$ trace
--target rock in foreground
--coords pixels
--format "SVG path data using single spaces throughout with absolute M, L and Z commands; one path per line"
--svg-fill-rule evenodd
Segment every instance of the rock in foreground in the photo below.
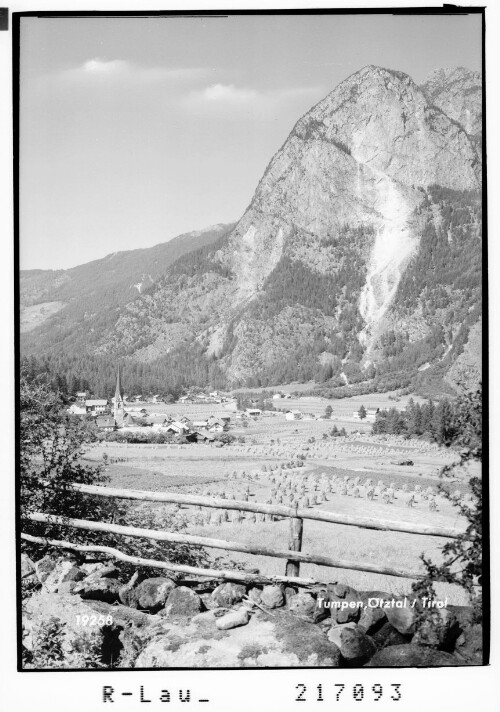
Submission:
M 457 666 L 461 664 L 456 657 L 446 652 L 435 650 L 429 647 L 417 645 L 408 644 L 404 645 L 396 645 L 387 647 L 377 652 L 364 667 L 426 667 Z

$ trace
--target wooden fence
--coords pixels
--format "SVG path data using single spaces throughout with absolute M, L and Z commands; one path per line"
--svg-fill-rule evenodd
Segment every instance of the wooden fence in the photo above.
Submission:
M 55 524 L 90 531 L 104 532 L 159 541 L 226 550 L 286 559 L 285 576 L 267 576 L 245 572 L 193 567 L 130 556 L 112 547 L 75 544 L 68 541 L 54 540 L 22 533 L 20 537 L 27 541 L 82 552 L 103 553 L 111 557 L 140 566 L 156 568 L 213 579 L 259 583 L 289 583 L 300 586 L 311 586 L 321 582 L 308 578 L 300 577 L 300 563 L 307 563 L 330 567 L 363 571 L 413 579 L 421 578 L 423 574 L 398 568 L 341 559 L 320 555 L 313 555 L 302 552 L 303 527 L 305 519 L 368 529 L 409 533 L 419 535 L 449 538 L 457 538 L 461 532 L 455 529 L 411 524 L 301 508 L 233 500 L 211 497 L 164 492 L 154 492 L 111 488 L 73 483 L 67 487 L 83 494 L 103 497 L 166 503 L 259 513 L 290 519 L 290 533 L 288 549 L 278 550 L 257 544 L 249 545 L 234 541 L 126 526 L 104 522 L 84 520 L 35 512 L 27 516 L 30 520 L 38 523 Z

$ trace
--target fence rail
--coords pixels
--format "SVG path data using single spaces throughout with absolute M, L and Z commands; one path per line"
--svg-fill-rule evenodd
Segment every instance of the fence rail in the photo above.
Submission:
M 164 492 L 155 492 L 110 488 L 94 485 L 71 483 L 65 487 L 83 494 L 111 498 L 180 504 L 267 514 L 290 519 L 290 536 L 287 550 L 278 550 L 259 545 L 250 545 L 234 541 L 126 526 L 112 523 L 83 520 L 37 512 L 26 515 L 31 521 L 92 531 L 108 532 L 122 536 L 144 538 L 152 540 L 206 547 L 286 559 L 286 576 L 267 576 L 245 572 L 192 567 L 128 555 L 115 548 L 105 546 L 74 544 L 70 542 L 34 536 L 22 532 L 21 537 L 27 541 L 76 551 L 100 553 L 140 566 L 150 567 L 216 579 L 260 583 L 273 582 L 294 584 L 300 586 L 312 586 L 322 582 L 299 576 L 301 563 L 315 564 L 321 566 L 354 570 L 419 580 L 423 574 L 398 568 L 346 560 L 302 552 L 303 523 L 305 519 L 383 531 L 393 531 L 421 535 L 451 538 L 457 538 L 461 534 L 460 530 L 433 527 L 326 512 L 316 512 L 304 509 L 203 496 Z
M 237 581 L 258 584 L 277 583 L 290 584 L 305 587 L 315 586 L 321 582 L 311 578 L 294 577 L 277 575 L 269 576 L 248 573 L 236 570 L 200 568 L 177 564 L 172 564 L 164 561 L 147 559 L 128 555 L 114 548 L 105 546 L 76 544 L 65 541 L 33 536 L 22 532 L 21 539 L 34 543 L 81 552 L 100 553 L 137 566 L 154 568 L 201 577 L 212 580 Z
M 268 514 L 277 516 L 305 519 L 385 531 L 395 531 L 420 535 L 450 538 L 458 538 L 461 532 L 456 529 L 390 521 L 331 512 L 318 511 L 302 508 L 294 508 L 282 505 L 272 505 L 197 495 L 188 495 L 179 493 L 159 492 L 111 488 L 94 485 L 86 485 L 72 482 L 68 487 L 83 494 L 95 495 L 110 498 L 117 498 L 146 501 L 182 504 L 212 508 L 245 511 Z
M 249 545 L 238 542 L 212 538 L 126 526 L 116 524 L 76 519 L 40 513 L 34 513 L 29 515 L 30 520 L 41 523 L 53 524 L 91 531 L 107 532 L 130 537 L 144 538 L 152 540 L 174 543 L 180 543 L 239 552 L 285 559 L 291 563 L 309 563 L 328 567 L 350 569 L 407 578 L 420 578 L 421 574 L 401 569 L 346 560 L 338 559 L 326 556 L 304 553 L 299 550 L 278 550 L 256 545 Z M 301 543 L 301 532 L 294 532 L 294 540 Z M 295 570 L 289 572 L 291 576 L 295 575 Z

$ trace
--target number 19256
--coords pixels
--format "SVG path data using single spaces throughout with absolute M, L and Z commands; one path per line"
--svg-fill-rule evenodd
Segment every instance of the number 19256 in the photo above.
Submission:
M 97 626 L 101 627 L 106 626 L 111 626 L 113 622 L 113 618 L 109 613 L 107 616 L 101 615 L 76 615 L 76 624 L 79 626 Z
M 340 683 L 336 683 L 324 690 L 323 685 L 319 684 L 308 691 L 307 686 L 303 684 L 296 685 L 297 696 L 294 701 L 299 702 L 313 701 L 320 702 L 324 701 L 328 698 L 337 702 L 350 698 L 357 702 L 368 701 L 378 702 L 382 700 L 396 702 L 400 701 L 402 697 L 401 690 L 401 684 L 390 684 L 384 686 L 378 683 L 371 685 L 356 684 L 352 687 Z

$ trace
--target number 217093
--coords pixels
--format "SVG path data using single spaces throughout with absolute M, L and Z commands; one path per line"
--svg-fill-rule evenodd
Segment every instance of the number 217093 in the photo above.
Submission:
M 384 685 L 376 683 L 372 685 L 355 684 L 351 686 L 340 683 L 337 683 L 332 685 L 326 686 L 319 684 L 317 686 L 308 688 L 303 684 L 296 685 L 296 693 L 295 702 L 315 702 L 332 701 L 341 702 L 344 700 L 351 699 L 358 702 L 367 701 L 378 702 L 383 700 L 386 702 L 398 702 L 402 699 L 401 684 L 386 684 Z

